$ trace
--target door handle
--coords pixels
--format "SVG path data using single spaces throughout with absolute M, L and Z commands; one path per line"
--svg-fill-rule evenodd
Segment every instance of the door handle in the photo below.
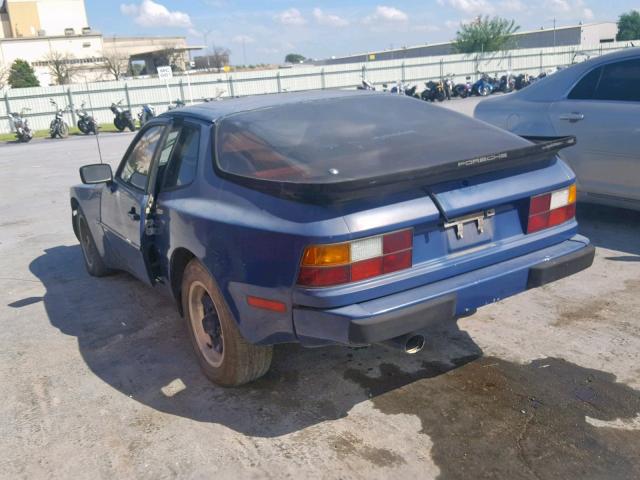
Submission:
M 574 123 L 580 121 L 584 119 L 584 114 L 577 112 L 572 112 L 570 113 L 560 114 L 558 119 L 568 121 Z
M 140 219 L 140 215 L 136 212 L 136 208 L 132 206 L 130 210 L 127 214 L 131 220 L 135 221 L 139 221 Z

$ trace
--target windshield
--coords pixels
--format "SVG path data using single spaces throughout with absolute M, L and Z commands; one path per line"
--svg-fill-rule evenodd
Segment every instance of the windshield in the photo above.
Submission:
M 224 118 L 218 123 L 216 144 L 218 167 L 225 172 L 239 176 L 267 180 L 306 183 L 329 183 L 360 179 L 407 171 L 472 157 L 506 147 L 515 148 L 522 146 L 522 140 L 506 138 L 503 132 L 442 108 L 429 105 L 422 101 L 395 95 L 355 95 L 346 97 L 294 103 L 234 114 Z M 464 142 L 454 141 L 460 133 L 474 137 Z

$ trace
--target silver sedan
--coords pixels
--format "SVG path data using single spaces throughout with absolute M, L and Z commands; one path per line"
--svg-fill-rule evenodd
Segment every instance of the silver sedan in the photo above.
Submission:
M 478 104 L 474 113 L 476 118 L 523 136 L 554 136 L 575 135 L 578 141 L 576 146 L 563 151 L 562 155 L 577 174 L 579 197 L 584 201 L 640 210 L 640 48 L 630 48 L 577 64 L 549 76 L 516 93 L 486 100 Z

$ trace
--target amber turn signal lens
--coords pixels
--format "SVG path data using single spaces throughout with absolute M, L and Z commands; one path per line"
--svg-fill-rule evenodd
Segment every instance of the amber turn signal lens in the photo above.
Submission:
M 304 266 L 321 266 L 342 265 L 350 263 L 350 243 L 343 243 L 341 244 L 311 246 L 306 249 L 303 257 L 302 264 Z

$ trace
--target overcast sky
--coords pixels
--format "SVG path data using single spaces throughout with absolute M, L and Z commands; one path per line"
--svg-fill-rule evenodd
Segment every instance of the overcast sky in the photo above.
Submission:
M 479 14 L 498 15 L 516 20 L 523 30 L 552 27 L 554 16 L 558 26 L 600 21 L 615 21 L 620 13 L 636 8 L 640 10 L 640 0 L 416 0 L 409 1 L 365 0 L 340 1 L 336 0 L 311 1 L 305 0 L 139 0 L 119 1 L 86 0 L 90 26 L 108 35 L 185 35 L 191 44 L 204 44 L 203 33 L 208 32 L 208 43 L 228 47 L 232 52 L 232 63 L 243 63 L 245 54 L 247 63 L 281 62 L 286 53 L 295 52 L 309 57 L 322 58 L 389 48 L 447 41 L 453 38 L 461 21 L 466 21 Z

